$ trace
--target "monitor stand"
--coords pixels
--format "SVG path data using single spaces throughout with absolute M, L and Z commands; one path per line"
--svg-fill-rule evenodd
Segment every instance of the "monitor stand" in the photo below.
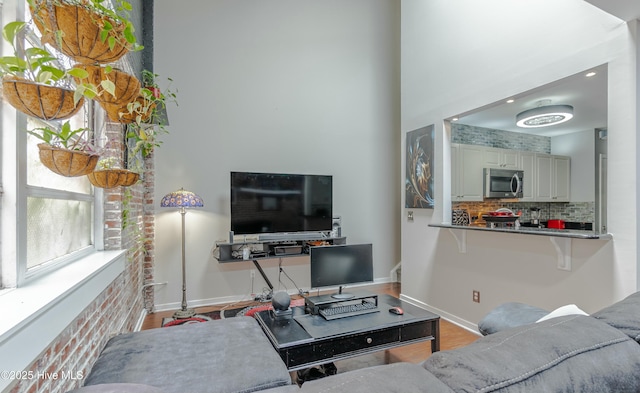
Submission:
M 330 307 L 344 302 L 349 303 L 353 303 L 359 301 L 363 301 L 372 302 L 378 305 L 378 295 L 373 293 L 359 291 L 355 291 L 350 294 L 343 293 L 342 295 L 351 295 L 351 297 L 344 299 L 336 299 L 335 296 L 340 294 L 330 294 L 315 296 L 310 296 L 305 299 L 306 312 L 314 315 L 318 315 L 320 308 Z
M 338 293 L 334 294 L 331 295 L 332 298 L 340 300 L 347 300 L 351 299 L 355 297 L 355 295 L 351 293 L 343 293 L 343 286 L 340 286 L 339 289 Z

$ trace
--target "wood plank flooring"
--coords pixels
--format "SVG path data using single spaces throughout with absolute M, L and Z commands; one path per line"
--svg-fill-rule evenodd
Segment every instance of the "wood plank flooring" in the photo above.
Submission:
M 440 350 L 447 350 L 462 347 L 476 340 L 479 336 L 467 330 L 445 320 L 440 319 Z M 402 362 L 418 363 L 424 361 L 431 354 L 429 341 L 405 346 L 388 350 L 383 353 L 385 363 Z M 163 318 L 171 317 L 174 311 L 164 311 L 150 314 L 145 318 L 141 329 L 144 330 L 161 327 Z M 399 297 L 400 293 L 400 283 L 389 283 L 387 284 L 378 284 L 367 286 L 365 289 L 375 293 L 384 293 Z M 262 304 L 254 301 L 247 301 L 232 304 L 216 305 L 196 308 L 196 313 L 202 313 L 231 308 L 240 308 L 252 305 Z

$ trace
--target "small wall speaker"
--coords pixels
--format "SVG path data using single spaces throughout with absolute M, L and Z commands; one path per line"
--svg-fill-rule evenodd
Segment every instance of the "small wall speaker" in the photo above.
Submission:
M 341 218 L 342 217 L 338 216 L 332 218 L 332 226 L 331 237 L 341 237 Z

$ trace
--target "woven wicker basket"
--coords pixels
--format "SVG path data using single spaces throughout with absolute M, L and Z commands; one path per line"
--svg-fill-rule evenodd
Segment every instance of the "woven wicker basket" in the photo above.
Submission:
M 141 86 L 140 82 L 136 77 L 115 69 L 108 73 L 105 72 L 105 68 L 100 66 L 81 64 L 76 64 L 75 67 L 85 69 L 89 74 L 87 81 L 99 87 L 99 90 L 100 95 L 94 98 L 95 102 L 97 100 L 106 111 L 109 106 L 115 105 L 120 108 L 135 100 L 140 93 Z M 115 84 L 115 96 L 103 90 L 99 86 L 102 81 L 107 79 L 111 81 Z M 82 82 L 77 78 L 74 78 L 78 84 Z M 111 121 L 118 121 L 112 118 Z
M 69 150 L 60 148 L 56 148 L 44 143 L 38 144 L 40 160 L 45 166 L 55 173 L 67 177 L 75 177 L 89 174 L 94 170 L 100 156 L 96 154 L 75 150 Z
M 125 169 L 109 169 L 105 170 L 101 170 L 90 173 L 87 176 L 89 180 L 94 186 L 102 188 L 112 188 L 120 186 L 130 186 L 136 183 L 139 178 L 139 174 Z
M 123 40 L 116 39 L 114 47 L 110 49 L 108 40 L 102 41 L 101 36 L 102 26 L 107 22 L 114 26 L 114 30 L 109 36 L 123 36 L 124 26 L 107 17 L 82 6 L 46 0 L 41 0 L 37 9 L 30 9 L 35 23 L 43 36 L 42 42 L 52 45 L 77 62 L 85 64 L 92 64 L 96 63 L 105 64 L 115 62 L 127 53 L 129 49 L 123 44 Z
M 80 99 L 76 105 L 74 102 L 74 92 L 64 88 L 40 84 L 24 79 L 15 77 L 5 76 L 2 81 L 3 93 L 4 98 L 16 109 L 30 116 L 36 117 L 45 120 L 60 120 L 68 118 L 76 114 L 80 109 L 84 103 L 84 98 Z

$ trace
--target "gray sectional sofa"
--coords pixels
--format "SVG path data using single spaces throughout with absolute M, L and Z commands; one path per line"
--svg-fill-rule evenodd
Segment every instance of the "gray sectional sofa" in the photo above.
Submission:
M 640 392 L 640 292 L 590 316 L 571 315 L 554 318 L 538 323 L 525 322 L 519 326 L 499 326 L 486 336 L 463 348 L 435 353 L 421 364 L 399 363 L 356 370 L 304 383 L 301 388 L 290 383 L 289 375 L 276 354 L 262 334 L 257 324 L 249 318 L 238 318 L 134 333 L 113 338 L 108 344 L 85 382 L 86 386 L 76 393 L 107 392 L 241 392 L 262 391 L 266 393 L 347 392 L 449 393 L 456 392 L 567 392 L 596 393 L 611 392 L 622 393 Z M 234 336 L 228 345 L 220 343 L 220 338 L 241 325 L 245 339 L 252 342 L 246 346 Z M 185 344 L 184 351 L 177 350 L 177 342 Z M 165 342 L 165 350 L 155 346 Z M 147 346 L 141 344 L 149 341 L 156 342 Z

